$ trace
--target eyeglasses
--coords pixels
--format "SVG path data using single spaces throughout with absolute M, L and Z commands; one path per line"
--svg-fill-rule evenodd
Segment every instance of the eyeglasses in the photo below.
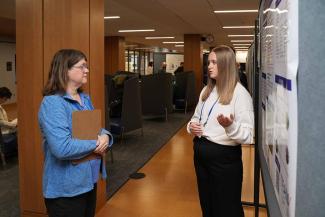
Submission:
M 83 71 L 88 70 L 89 70 L 89 66 L 87 65 L 81 65 L 79 66 L 74 66 L 71 68 L 77 68 Z

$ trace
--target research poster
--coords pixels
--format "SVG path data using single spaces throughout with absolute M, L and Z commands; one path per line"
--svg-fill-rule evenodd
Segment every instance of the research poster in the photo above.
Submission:
M 295 212 L 297 157 L 297 83 L 296 81 L 298 66 L 298 0 L 265 0 L 262 5 L 260 15 L 261 66 L 261 84 L 262 142 L 263 152 L 266 160 L 271 178 L 281 212 L 283 217 L 295 217 Z

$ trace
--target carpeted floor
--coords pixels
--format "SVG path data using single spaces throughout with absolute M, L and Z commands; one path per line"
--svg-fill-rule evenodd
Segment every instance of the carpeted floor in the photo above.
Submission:
M 3 168 L 1 162 L 0 165 L 0 217 L 18 217 L 20 216 L 19 205 L 19 194 L 18 163 L 18 158 L 16 157 L 12 157 L 7 159 L 7 164 L 5 168 Z
M 144 127 L 144 133 L 143 137 L 140 130 L 125 134 L 123 142 L 114 144 L 114 163 L 112 164 L 109 157 L 107 159 L 108 177 L 107 194 L 109 199 L 128 179 L 128 176 L 142 167 L 177 131 L 179 129 L 188 121 L 192 114 L 187 114 L 175 112 L 169 115 L 167 123 L 163 118 L 144 119 L 143 125 Z M 18 161 L 16 157 L 8 158 L 8 163 L 5 169 L 0 164 L 0 217 L 20 217 L 19 204 L 19 190 L 18 167 Z

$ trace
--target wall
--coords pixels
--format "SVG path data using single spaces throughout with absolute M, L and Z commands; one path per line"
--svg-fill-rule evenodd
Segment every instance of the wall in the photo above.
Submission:
M 7 86 L 13 94 L 10 100 L 7 101 L 6 104 L 13 103 L 17 102 L 16 101 L 16 70 L 15 63 L 16 45 L 15 43 L 1 42 L 0 43 L 0 87 Z M 12 65 L 11 71 L 7 71 L 7 62 L 11 62 L 11 67 Z
M 236 62 L 241 63 L 246 63 L 247 53 L 249 52 L 245 51 L 236 51 Z
M 166 54 L 166 61 L 167 65 L 166 72 L 173 73 L 174 73 L 175 70 L 179 67 L 181 62 L 184 62 L 184 55 L 182 54 Z

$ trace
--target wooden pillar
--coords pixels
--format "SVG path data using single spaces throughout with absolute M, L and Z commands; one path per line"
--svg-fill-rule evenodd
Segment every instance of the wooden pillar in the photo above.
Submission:
M 84 88 L 86 93 L 90 94 L 93 103 L 96 108 L 101 109 L 104 117 L 104 20 L 104 4 L 103 0 L 18 0 L 16 3 L 16 40 L 17 46 L 16 50 L 17 56 L 18 118 L 19 120 L 19 169 L 20 191 L 20 199 L 21 217 L 46 216 L 46 211 L 42 194 L 42 176 L 43 158 L 42 141 L 37 118 L 39 108 L 42 98 L 41 91 L 48 77 L 48 72 L 51 60 L 55 52 L 63 48 L 74 48 L 82 51 L 87 55 L 90 68 L 88 83 Z M 106 201 L 106 191 L 105 180 L 98 183 L 97 209 L 101 208 Z
M 194 71 L 195 75 L 196 83 L 196 92 L 198 96 L 203 86 L 203 54 L 201 40 L 201 35 L 197 34 L 185 34 L 184 37 L 184 71 Z
M 124 49 L 125 43 L 125 39 L 124 37 L 116 36 L 108 36 L 106 37 L 105 38 L 105 74 L 113 74 L 118 71 L 122 71 L 125 70 L 125 47 Z

